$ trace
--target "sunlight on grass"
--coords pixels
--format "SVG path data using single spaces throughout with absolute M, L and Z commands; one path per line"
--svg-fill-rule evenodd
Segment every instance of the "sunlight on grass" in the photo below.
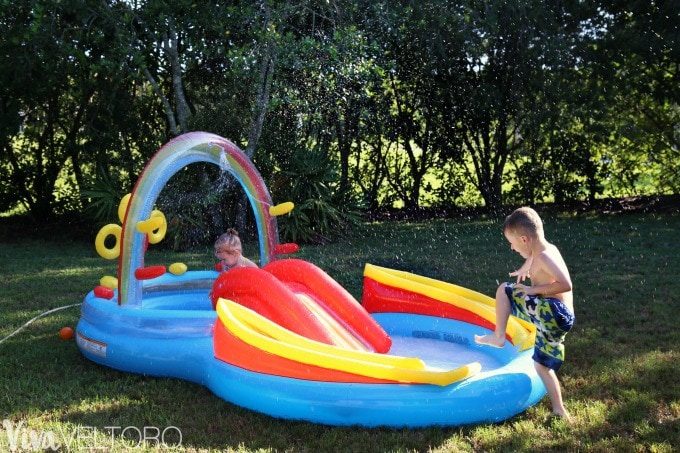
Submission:
M 140 407 L 144 404 L 143 401 L 134 400 L 125 396 L 121 396 L 115 399 L 101 398 L 86 398 L 65 407 L 62 412 L 62 417 L 67 418 L 75 416 L 80 416 L 94 412 L 103 413 L 116 413 L 127 408 Z
M 572 403 L 571 415 L 575 418 L 575 426 L 582 428 L 587 428 L 593 430 L 601 429 L 605 424 L 607 420 L 607 413 L 609 409 L 609 404 L 603 401 L 596 401 L 590 400 L 582 401 L 574 400 Z
M 446 441 L 441 444 L 429 449 L 432 453 L 455 452 L 473 452 L 474 450 L 468 443 L 466 439 L 463 438 L 459 435 L 451 435 Z
M 662 442 L 660 443 L 653 443 L 649 445 L 649 451 L 652 453 L 670 453 L 674 451 L 676 451 L 677 445 L 673 446 L 667 442 Z
M 93 273 L 93 269 L 90 267 L 73 267 L 71 268 L 51 269 L 47 269 L 40 272 L 35 276 L 39 277 L 63 277 L 74 276 Z
M 38 271 L 32 274 L 14 275 L 7 279 L 13 283 L 24 285 L 32 285 L 32 290 L 38 292 L 44 285 L 43 281 L 52 280 L 58 282 L 62 285 L 69 285 L 73 282 L 79 282 L 83 279 L 88 280 L 93 287 L 99 284 L 99 279 L 105 275 L 116 275 L 116 270 L 112 269 L 107 272 L 99 268 L 78 267 L 76 268 L 52 269 L 46 269 Z M 75 276 L 79 280 L 74 280 Z

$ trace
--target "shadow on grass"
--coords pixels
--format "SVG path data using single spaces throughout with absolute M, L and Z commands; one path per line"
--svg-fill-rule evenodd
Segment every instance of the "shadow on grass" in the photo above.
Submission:
M 235 406 L 220 399 L 203 386 L 174 379 L 148 377 L 120 372 L 94 364 L 80 355 L 73 341 L 63 342 L 51 334 L 37 334 L 28 340 L 14 341 L 3 349 L 2 366 L 2 383 L 11 384 L 10 401 L 4 400 L 1 405 L 2 412 L 17 420 L 38 418 L 72 427 L 86 427 L 90 430 L 97 430 L 110 439 L 112 426 L 119 435 L 124 427 L 134 427 L 141 431 L 146 427 L 156 427 L 161 431 L 170 426 L 177 427 L 182 433 L 182 447 L 200 449 L 266 449 L 304 451 L 327 450 L 331 447 L 340 451 L 377 451 L 385 449 L 420 449 L 425 444 L 437 444 L 445 441 L 450 432 L 434 428 L 426 430 L 400 430 L 328 427 L 309 423 L 276 419 Z M 128 430 L 126 438 L 134 444 L 138 441 L 136 430 Z M 53 322 L 40 327 L 51 332 L 60 324 Z
M 675 387 L 677 355 L 655 351 L 632 355 L 623 352 L 594 362 L 586 369 L 567 369 L 567 397 L 574 401 L 610 401 L 602 407 L 603 423 L 593 423 L 571 429 L 546 420 L 546 409 L 533 409 L 501 424 L 454 428 L 403 429 L 370 429 L 355 427 L 332 427 L 275 419 L 224 402 L 202 386 L 174 379 L 147 377 L 119 372 L 94 364 L 81 356 L 73 341 L 65 342 L 57 339 L 55 332 L 63 323 L 63 319 L 49 319 L 30 332 L 28 337 L 2 346 L 2 383 L 11 384 L 11 404 L 1 403 L 2 412 L 18 419 L 38 416 L 72 426 L 91 427 L 106 433 L 106 427 L 138 427 L 178 427 L 182 434 L 182 445 L 189 448 L 221 449 L 327 450 L 331 446 L 338 451 L 421 451 L 428 448 L 451 450 L 467 449 L 476 444 L 486 450 L 519 450 L 536 448 L 559 450 L 595 446 L 614 448 L 620 446 L 618 439 L 649 443 L 669 441 L 668 432 L 677 432 L 677 420 L 668 415 L 664 421 L 660 402 L 678 401 Z M 128 440 L 136 443 L 135 431 L 128 431 Z M 570 383 L 573 375 L 580 375 L 584 380 Z

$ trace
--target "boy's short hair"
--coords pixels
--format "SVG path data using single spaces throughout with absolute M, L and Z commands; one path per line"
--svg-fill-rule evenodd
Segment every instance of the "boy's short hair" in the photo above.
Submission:
M 539 215 L 534 209 L 527 207 L 522 207 L 517 209 L 507 216 L 504 223 L 503 231 L 510 231 L 517 234 L 528 236 L 534 238 L 543 236 L 544 232 L 543 227 L 543 223 Z

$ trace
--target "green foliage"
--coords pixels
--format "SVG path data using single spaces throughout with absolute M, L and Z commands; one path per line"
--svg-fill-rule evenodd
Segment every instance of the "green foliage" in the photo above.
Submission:
M 108 169 L 100 167 L 94 180 L 85 188 L 81 192 L 81 196 L 85 209 L 86 215 L 97 221 L 102 223 L 111 222 L 120 223 L 120 219 L 118 219 L 118 209 L 121 199 L 125 195 L 122 190 L 120 182 L 112 175 Z
M 360 194 L 369 210 L 400 203 L 408 207 L 482 201 L 491 206 L 507 200 L 515 203 L 648 193 L 677 193 L 680 189 L 678 54 L 676 2 L 520 2 L 467 0 L 456 3 L 428 0 L 420 2 L 262 2 L 212 3 L 147 1 L 67 2 L 32 0 L 0 3 L 0 195 L 0 212 L 22 206 L 37 219 L 79 209 L 79 200 L 91 198 L 79 191 L 102 185 L 95 177 L 98 168 L 107 168 L 120 182 L 120 190 L 129 192 L 148 157 L 174 134 L 188 130 L 207 130 L 252 147 L 254 162 L 268 181 L 278 171 L 286 171 L 295 149 L 314 148 L 330 157 L 337 169 L 328 183 L 333 195 L 304 204 L 293 230 L 309 232 L 316 221 L 325 232 L 338 220 L 332 208 L 345 202 L 329 200 Z M 269 96 L 260 97 L 263 78 L 272 82 Z M 105 216 L 108 209 L 101 200 L 92 215 Z M 261 138 L 251 134 L 264 119 Z
M 0 176 L 0 213 L 7 211 L 16 206 L 19 202 L 16 192 L 16 189 L 8 178 Z M 8 175 L 10 172 L 6 165 L 3 165 L 0 161 L 0 175 Z
M 585 65 L 590 71 L 589 80 L 599 84 L 601 93 L 599 111 L 606 115 L 603 122 L 609 129 L 611 136 L 607 153 L 612 166 L 610 176 L 605 183 L 610 193 L 642 194 L 647 193 L 678 193 L 680 183 L 677 162 L 680 157 L 680 90 L 677 82 L 679 74 L 680 48 L 678 44 L 678 22 L 680 11 L 676 2 L 652 2 L 636 1 L 628 4 L 615 1 L 605 1 L 600 4 L 601 13 L 592 19 L 593 27 L 601 31 L 593 46 L 584 47 Z
M 350 204 L 341 204 L 341 200 L 333 195 L 332 185 L 335 180 L 335 170 L 333 164 L 324 153 L 316 150 L 297 151 L 293 156 L 287 169 L 281 172 L 274 185 L 277 193 L 285 194 L 285 199 L 295 202 L 295 209 L 285 218 L 279 222 L 282 237 L 287 241 L 310 243 L 324 243 L 335 239 L 349 227 L 358 221 L 357 215 L 349 208 Z
M 187 167 L 172 177 L 161 193 L 156 204 L 165 214 L 168 224 L 168 232 L 164 241 L 173 251 L 185 251 L 212 245 L 215 239 L 229 227 L 233 226 L 238 198 L 242 189 L 231 175 L 221 171 L 211 164 L 194 164 Z M 245 232 L 240 232 L 243 236 Z

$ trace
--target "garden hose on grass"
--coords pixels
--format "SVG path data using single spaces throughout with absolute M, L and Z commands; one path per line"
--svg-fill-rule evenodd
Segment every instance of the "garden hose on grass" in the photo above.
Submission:
M 82 303 L 76 303 L 78 304 L 73 304 L 55 308 L 42 313 L 36 316 L 24 324 L 13 332 L 7 336 L 0 340 L 0 344 L 19 333 L 22 330 L 36 320 L 40 318 L 61 310 L 73 307 L 82 305 Z

